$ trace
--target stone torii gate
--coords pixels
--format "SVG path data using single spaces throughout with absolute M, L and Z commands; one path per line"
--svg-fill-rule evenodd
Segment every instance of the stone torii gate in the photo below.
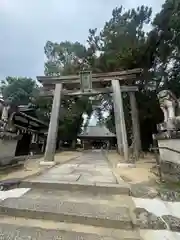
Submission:
M 128 161 L 129 157 L 128 150 L 127 134 L 124 115 L 123 106 L 122 92 L 128 92 L 130 99 L 132 118 L 132 123 L 134 142 L 134 152 L 137 157 L 141 147 L 141 143 L 139 127 L 138 114 L 138 110 L 136 104 L 135 92 L 139 89 L 135 86 L 121 86 L 119 81 L 128 81 L 130 84 L 130 81 L 138 77 L 141 73 L 143 69 L 134 69 L 125 71 L 104 73 L 97 73 L 93 74 L 89 71 L 82 71 L 79 75 L 61 76 L 38 76 L 37 79 L 43 86 L 42 90 L 41 95 L 45 97 L 53 97 L 53 102 L 51 116 L 49 126 L 46 148 L 43 162 L 40 163 L 43 165 L 50 165 L 54 164 L 54 158 L 56 147 L 56 143 L 58 128 L 58 123 L 60 111 L 61 103 L 61 99 L 62 95 L 76 96 L 81 95 L 87 95 L 91 96 L 95 95 L 102 94 L 112 93 L 113 98 L 115 121 L 116 132 L 118 151 L 119 153 L 124 155 L 125 160 Z

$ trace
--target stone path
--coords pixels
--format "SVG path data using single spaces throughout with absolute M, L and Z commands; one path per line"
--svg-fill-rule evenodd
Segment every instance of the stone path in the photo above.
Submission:
M 26 160 L 24 168 L 23 167 L 18 169 L 12 169 L 12 171 L 8 172 L 1 172 L 0 175 L 0 181 L 5 181 L 9 179 L 21 179 L 26 178 L 44 171 L 46 169 L 50 167 L 48 166 L 43 166 L 39 163 L 43 161 L 43 157 L 39 158 L 34 158 L 37 156 L 33 156 L 33 157 L 27 160 Z M 55 156 L 55 162 L 58 164 L 62 164 L 69 161 L 69 160 L 77 157 L 81 155 L 81 153 L 77 151 L 62 151 L 64 152 L 57 153 Z
M 0 214 L 4 215 L 0 218 L 0 233 L 1 239 L 17 240 L 28 239 L 34 240 L 37 239 L 57 239 L 79 239 L 88 240 L 92 239 L 109 240 L 157 240 L 180 240 L 180 202 L 170 203 L 160 200 L 154 192 L 150 196 L 155 199 L 143 198 L 143 193 L 138 197 L 132 187 L 128 184 L 116 178 L 104 155 L 99 151 L 90 151 L 84 153 L 71 161 L 62 165 L 52 167 L 40 175 L 22 182 L 19 189 L 9 190 L 2 196 L 0 204 Z
M 75 159 L 68 163 L 55 167 L 54 168 L 47 171 L 43 174 L 34 179 L 41 181 L 47 180 L 48 181 L 66 181 L 70 182 L 89 183 L 103 183 L 116 184 L 117 182 L 115 177 L 113 174 L 112 170 L 109 168 L 108 163 L 105 158 L 102 154 L 101 151 L 96 151 L 92 152 L 88 152 Z

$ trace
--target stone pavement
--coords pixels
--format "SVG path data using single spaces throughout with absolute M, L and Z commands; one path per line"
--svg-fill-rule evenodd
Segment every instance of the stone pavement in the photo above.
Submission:
M 101 151 L 95 151 L 93 152 L 88 152 L 85 154 L 83 154 L 79 157 L 70 162 L 64 164 L 53 168 L 47 171 L 43 174 L 34 179 L 38 181 L 45 181 L 43 180 L 52 181 L 66 181 L 70 182 L 87 183 L 105 183 L 114 184 L 118 183 L 112 171 L 109 167 L 107 161 L 105 161 L 105 157 L 102 155 Z
M 144 198 L 142 192 L 140 197 L 136 197 L 134 188 L 120 179 L 117 180 L 112 169 L 109 165 L 104 154 L 100 151 L 88 151 L 68 163 L 48 169 L 38 176 L 27 179 L 20 184 L 20 187 L 27 187 L 27 189 L 22 189 L 22 194 L 20 194 L 21 188 L 15 197 L 15 193 L 16 189 L 12 190 L 8 198 L 8 190 L 5 198 L 0 202 L 0 227 L 0 239 L 34 239 L 70 239 L 77 239 L 126 240 L 149 240 L 153 239 L 172 240 L 180 240 L 180 220 L 180 202 L 171 203 L 163 201 L 153 192 L 150 194 L 152 199 Z
M 0 173 L 0 180 L 17 179 L 15 178 L 21 179 L 29 177 L 37 174 L 44 171 L 46 169 L 50 167 L 48 166 L 44 166 L 40 165 L 40 162 L 44 159 L 42 158 L 35 158 L 35 155 L 33 159 L 30 159 L 32 158 L 26 160 L 24 167 L 17 169 L 13 169 L 11 170 L 13 171 Z M 62 164 L 69 161 L 69 160 L 77 157 L 81 155 L 81 153 L 77 151 L 66 151 L 58 153 L 55 156 L 55 163 L 58 164 Z

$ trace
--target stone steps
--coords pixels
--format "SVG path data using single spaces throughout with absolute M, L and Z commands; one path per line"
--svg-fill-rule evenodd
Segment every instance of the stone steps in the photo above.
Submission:
M 56 221 L 82 224 L 96 226 L 111 228 L 126 229 L 132 229 L 133 227 L 132 217 L 130 216 L 130 212 L 128 206 L 122 205 L 118 205 L 120 206 L 110 204 L 100 203 L 89 201 L 82 202 L 76 201 L 61 200 L 61 198 L 56 197 L 52 194 L 51 198 L 46 198 L 42 197 L 35 198 L 28 196 L 24 197 L 7 199 L 1 202 L 0 203 L 0 214 L 17 217 L 22 217 L 34 219 L 42 219 Z
M 46 199 L 53 199 L 51 198 L 61 201 L 67 201 L 85 203 L 98 204 L 98 203 L 102 204 L 106 204 L 112 206 L 121 206 L 123 205 L 128 206 L 126 205 L 133 207 L 132 204 L 133 202 L 131 197 L 127 195 L 123 195 L 111 194 L 113 195 L 103 193 L 87 192 L 84 195 L 84 191 L 72 191 L 62 190 L 42 189 L 31 189 L 30 191 L 26 192 L 27 193 L 23 195 L 23 198 L 34 199 L 44 199 L 46 202 Z
M 130 195 L 130 188 L 129 184 L 123 182 L 119 185 L 115 177 L 102 156 L 103 155 L 91 154 L 85 156 L 70 163 L 55 167 L 40 174 L 29 178 L 20 182 L 17 188 L 25 188 L 26 192 L 19 196 L 11 194 L 6 200 L 0 201 L 0 236 L 3 236 L 3 239 L 38 239 L 42 240 L 49 239 L 62 239 L 107 240 L 140 240 L 139 233 L 133 213 L 135 206 Z
M 25 180 L 21 182 L 19 186 L 21 188 L 29 188 L 44 189 L 63 190 L 67 190 L 72 192 L 75 191 L 84 191 L 84 194 L 91 192 L 100 194 L 103 193 L 112 195 L 113 194 L 121 194 L 130 195 L 130 187 L 128 183 L 123 182 L 120 184 L 97 183 L 87 183 L 71 182 L 59 181 L 39 180 Z
M 91 240 L 140 240 L 139 233 L 133 230 L 122 230 L 111 228 L 96 227 L 92 226 L 88 226 L 81 224 L 77 224 L 57 222 L 44 220 L 28 219 L 21 217 L 12 217 L 1 215 L 0 218 L 0 233 L 1 239 L 6 239 L 10 240 L 19 239 L 29 239 L 44 240 L 55 239 L 72 240 L 76 239 Z

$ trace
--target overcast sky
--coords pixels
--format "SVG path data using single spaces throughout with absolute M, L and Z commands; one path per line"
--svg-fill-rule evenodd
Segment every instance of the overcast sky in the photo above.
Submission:
M 87 38 L 89 28 L 102 28 L 104 24 L 111 16 L 112 9 L 118 6 L 122 5 L 127 8 L 135 7 L 142 4 L 146 4 L 153 7 L 154 13 L 160 10 L 160 8 L 164 0 L 146 0 L 146 2 L 142 0 L 0 0 L 0 77 L 1 79 L 7 76 L 23 76 L 34 77 L 38 75 L 43 75 L 44 65 L 44 46 L 47 40 L 60 42 L 65 40 L 85 42 Z

